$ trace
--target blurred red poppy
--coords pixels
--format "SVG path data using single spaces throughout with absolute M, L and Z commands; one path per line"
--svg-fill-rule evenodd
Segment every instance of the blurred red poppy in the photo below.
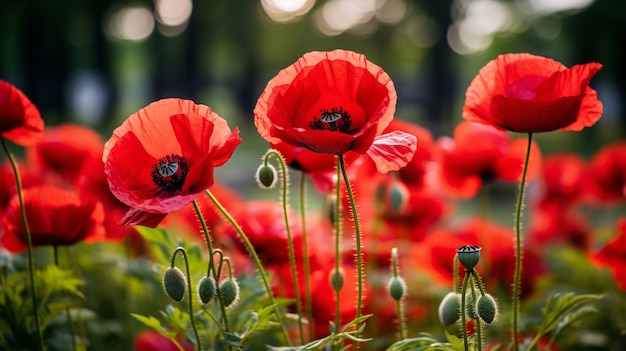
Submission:
M 539 185 L 540 190 L 538 192 L 539 206 L 543 206 L 554 207 L 562 209 L 575 205 L 584 195 L 583 189 L 585 189 L 588 179 L 586 170 L 587 164 L 583 158 L 575 154 L 569 153 L 558 153 L 550 155 L 544 159 Z
M 170 339 L 153 330 L 145 330 L 136 335 L 134 342 L 134 351 L 181 351 Z M 195 350 L 193 346 L 185 340 L 179 339 L 178 341 L 184 351 L 191 351 Z
M 47 185 L 32 187 L 24 190 L 23 195 L 26 214 L 31 234 L 32 243 L 36 246 L 51 245 L 70 245 L 79 242 L 94 242 L 104 240 L 105 232 L 103 225 L 104 217 L 104 211 L 100 203 L 82 198 L 76 193 L 65 189 Z M 16 194 L 10 201 L 3 218 L 3 231 L 0 241 L 3 247 L 12 252 L 21 252 L 27 250 L 27 240 L 21 215 L 19 198 Z
M 617 224 L 617 235 L 609 241 L 596 253 L 591 258 L 602 266 L 610 269 L 616 283 L 621 290 L 626 292 L 626 218 L 621 218 Z
M 27 159 L 34 169 L 40 172 L 44 172 L 49 171 L 74 184 L 77 178 L 81 176 L 81 171 L 85 163 L 94 159 L 100 161 L 104 144 L 100 135 L 95 131 L 89 128 L 82 126 L 68 123 L 53 127 L 46 128 L 43 133 L 43 137 L 26 150 Z
M 496 181 L 513 182 L 519 182 L 526 153 L 527 139 L 521 139 L 511 140 L 508 134 L 487 126 L 469 122 L 462 122 L 454 129 L 454 139 L 444 138 L 439 140 L 441 151 L 441 164 L 442 185 L 444 190 L 451 195 L 461 198 L 469 198 L 476 195 L 484 183 L 491 183 Z M 528 168 L 527 181 L 531 180 L 539 173 L 541 161 L 541 154 L 537 145 L 533 142 L 531 146 L 531 154 Z
M 590 176 L 588 189 L 593 203 L 599 205 L 614 205 L 626 202 L 626 140 L 609 144 L 605 146 L 592 157 L 589 167 Z
M 498 129 L 524 133 L 547 132 L 557 130 L 579 131 L 594 124 L 601 118 L 603 108 L 595 90 L 589 87 L 589 83 L 593 76 L 601 69 L 602 65 L 596 62 L 572 66 L 570 69 L 555 60 L 525 53 L 502 54 L 484 66 L 470 84 L 467 90 L 463 114 L 464 119 L 494 126 Z
M 213 175 L 214 167 L 223 165 L 232 155 L 235 149 L 241 142 L 237 129 L 231 132 L 226 121 L 213 112 L 208 106 L 198 105 L 188 100 L 170 98 L 154 102 L 132 115 L 119 127 L 114 131 L 110 139 L 106 142 L 103 155 L 104 169 L 110 189 L 117 198 L 131 208 L 121 220 L 122 224 L 130 225 L 139 224 L 155 228 L 167 213 L 181 208 L 190 203 L 199 194 L 213 185 L 214 179 Z
M 2 137 L 22 146 L 28 146 L 33 144 L 41 137 L 44 127 L 44 122 L 37 107 L 33 104 L 23 92 L 8 82 L 0 80 L 0 133 Z
M 393 83 L 388 75 L 378 66 L 368 61 L 364 55 L 344 50 L 336 50 L 329 52 L 309 52 L 268 82 L 267 86 L 259 98 L 254 111 L 256 127 L 261 136 L 273 145 L 281 142 L 306 148 L 318 153 L 341 155 L 349 151 L 368 154 L 376 163 L 379 171 L 384 172 L 401 168 L 412 158 L 416 148 L 416 137 L 403 132 L 382 133 L 393 118 L 397 97 Z

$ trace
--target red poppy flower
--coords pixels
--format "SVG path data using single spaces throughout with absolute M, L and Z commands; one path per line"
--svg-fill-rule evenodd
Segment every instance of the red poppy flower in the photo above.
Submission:
M 153 330 L 141 331 L 135 338 L 134 343 L 134 351 L 179 351 L 180 349 L 170 340 L 168 338 Z M 182 347 L 184 351 L 191 351 L 195 350 L 191 344 L 184 339 L 177 340 Z
M 154 102 L 129 117 L 113 134 L 104 147 L 103 159 L 105 166 L 104 170 L 111 190 L 118 199 L 132 208 L 122 220 L 122 224 L 130 225 L 139 224 L 155 227 L 170 212 L 181 208 L 191 202 L 198 194 L 211 187 L 214 181 L 213 173 L 215 167 L 223 165 L 232 155 L 235 149 L 241 142 L 237 129 L 231 132 L 226 121 L 213 112 L 207 105 L 196 105 L 193 101 L 171 98 Z
M 593 157 L 590 162 L 589 172 L 590 170 L 589 189 L 591 199 L 598 204 L 611 205 L 622 203 L 626 200 L 626 141 L 615 142 L 604 147 L 597 153 Z
M 466 92 L 466 100 L 463 109 L 463 119 L 494 126 L 498 129 L 524 133 L 535 132 L 547 132 L 557 130 L 579 131 L 594 124 L 600 119 L 603 109 L 595 90 L 589 87 L 589 83 L 593 76 L 601 69 L 602 65 L 594 62 L 575 66 L 568 68 L 555 60 L 525 53 L 502 54 L 484 66 L 470 84 Z
M 591 257 L 592 259 L 604 267 L 609 267 L 618 286 L 621 290 L 626 291 L 626 218 L 623 218 L 618 221 L 617 228 L 618 232 L 616 236 L 606 243 L 604 247 Z
M 552 245 L 564 244 L 582 250 L 586 250 L 590 247 L 592 235 L 592 230 L 588 220 L 582 214 L 572 210 L 568 211 L 566 207 L 555 203 L 550 205 L 540 206 L 533 214 L 533 218 L 530 230 L 528 236 L 528 246 L 534 248 L 534 252 L 541 252 L 543 249 L 548 248 Z
M 339 155 L 351 151 L 363 154 L 367 153 L 377 164 L 379 171 L 384 172 L 401 168 L 412 158 L 416 148 L 416 138 L 408 133 L 398 132 L 381 134 L 393 118 L 397 97 L 393 83 L 388 75 L 378 66 L 368 61 L 364 55 L 344 50 L 337 50 L 329 52 L 311 52 L 304 55 L 295 63 L 283 70 L 271 80 L 258 100 L 254 111 L 256 127 L 261 136 L 272 144 L 283 142 L 288 144 L 307 148 L 315 152 Z
M 101 203 L 81 198 L 77 193 L 53 186 L 36 186 L 24 190 L 23 194 L 26 213 L 31 234 L 32 243 L 36 246 L 49 245 L 70 245 L 81 241 L 92 242 L 103 240 L 105 235 L 103 224 L 104 212 Z M 3 218 L 3 231 L 0 241 L 3 247 L 13 252 L 21 252 L 27 250 L 27 240 L 22 220 L 19 199 L 16 194 L 10 201 Z
M 30 146 L 40 138 L 44 127 L 44 122 L 37 108 L 26 96 L 23 92 L 8 82 L 0 80 L 0 133 L 2 137 L 22 146 Z
M 585 160 L 576 154 L 564 153 L 550 155 L 544 159 L 541 175 L 540 189 L 539 196 L 540 206 L 555 206 L 561 209 L 572 205 L 583 196 L 583 190 L 587 183 L 586 168 L 587 166 Z
M 72 124 L 63 124 L 55 127 L 47 128 L 43 133 L 43 137 L 35 144 L 26 150 L 27 160 L 37 170 L 41 172 L 50 171 L 61 176 L 64 179 L 75 182 L 80 175 L 84 165 L 87 161 L 95 159 L 100 161 L 104 144 L 100 135 L 92 129 L 83 126 Z
M 450 194 L 462 198 L 470 198 L 478 193 L 483 183 L 488 183 L 497 181 L 518 182 L 521 176 L 523 163 L 525 158 L 527 143 L 526 139 L 511 140 L 508 134 L 483 125 L 469 122 L 462 122 L 454 129 L 454 139 L 443 138 L 439 141 L 441 148 L 441 171 L 443 188 Z M 532 180 L 539 172 L 541 161 L 541 155 L 535 142 L 531 146 L 531 154 L 527 174 L 527 181 Z

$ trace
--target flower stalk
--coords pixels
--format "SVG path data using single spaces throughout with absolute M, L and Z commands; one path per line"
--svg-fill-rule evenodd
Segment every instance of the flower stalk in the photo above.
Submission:
M 512 298 L 513 318 L 512 322 L 513 342 L 513 348 L 515 351 L 519 351 L 518 322 L 519 316 L 520 303 L 521 275 L 522 265 L 521 248 L 522 244 L 521 231 L 521 220 L 525 186 L 528 166 L 530 155 L 532 140 L 532 133 L 528 133 L 528 140 L 526 154 L 523 167 L 516 207 L 515 218 L 515 245 L 515 261 L 514 284 Z
M 301 344 L 305 344 L 303 324 L 303 314 L 299 288 L 297 272 L 296 268 L 295 255 L 290 225 L 289 221 L 287 201 L 288 197 L 288 178 L 287 167 L 284 159 L 278 151 L 271 149 L 264 155 L 263 159 L 264 165 L 267 166 L 270 158 L 273 156 L 278 159 L 280 166 L 280 171 L 282 183 L 281 186 L 281 201 L 282 205 L 289 252 L 289 259 L 295 297 L 299 332 Z M 304 276 L 308 279 L 308 273 Z
M 39 343 L 40 350 L 44 351 L 46 349 L 43 340 L 42 330 L 40 324 L 37 303 L 35 282 L 34 279 L 34 263 L 32 239 L 27 219 L 26 210 L 23 196 L 21 179 L 17 163 L 4 138 L 0 136 L 1 143 L 13 170 L 15 178 L 17 195 L 19 199 L 21 216 L 27 241 L 27 256 L 28 260 L 31 297 L 33 308 L 33 317 Z
M 189 307 L 189 316 L 191 324 L 196 340 L 196 350 L 201 351 L 202 350 L 200 337 L 198 333 L 195 321 L 193 310 L 193 293 L 192 289 L 188 289 L 189 301 L 188 303 Z M 177 253 L 181 252 L 183 256 L 184 260 L 188 284 L 192 285 L 191 284 L 190 272 L 188 260 L 186 252 L 183 247 L 177 247 L 172 255 L 170 267 L 173 268 L 175 267 L 175 261 Z
M 256 251 L 248 238 L 239 225 L 230 214 L 212 193 L 207 189 L 205 192 L 216 207 L 225 217 L 233 227 L 244 243 L 256 266 L 269 298 L 270 303 L 273 307 L 277 321 L 280 326 L 283 337 L 286 343 L 291 347 L 291 343 L 289 338 L 279 310 L 274 298 L 274 296 L 268 281 L 266 273 Z

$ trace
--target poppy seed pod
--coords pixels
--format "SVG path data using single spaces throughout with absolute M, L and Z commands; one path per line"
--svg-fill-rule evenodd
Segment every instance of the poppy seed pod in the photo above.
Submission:
M 217 294 L 216 288 L 216 284 L 215 280 L 211 277 L 205 276 L 199 282 L 197 287 L 197 291 L 199 299 L 205 305 L 209 303 Z
M 276 185 L 277 179 L 277 172 L 274 166 L 270 164 L 261 164 L 257 170 L 256 175 L 256 179 L 258 184 L 261 189 L 272 189 Z
M 233 306 L 238 302 L 239 298 L 239 286 L 237 282 L 234 278 L 229 278 L 222 281 L 220 285 L 220 291 L 222 295 L 222 302 L 225 307 L 229 307 Z
M 163 276 L 163 280 L 162 281 L 164 289 L 168 297 L 177 302 L 182 301 L 187 288 L 187 282 L 185 277 L 183 273 L 179 268 L 175 267 L 168 268 Z
M 442 300 L 438 308 L 438 316 L 442 324 L 447 327 L 455 323 L 459 319 L 460 315 L 461 295 L 455 292 L 449 292 Z
M 459 262 L 465 267 L 466 271 L 471 272 L 479 261 L 481 248 L 480 246 L 472 245 L 465 245 L 456 249 L 457 254 Z
M 467 315 L 470 319 L 477 320 L 479 317 L 476 312 L 476 302 L 474 298 L 474 294 L 472 294 L 471 289 L 466 295 L 466 311 Z M 476 293 L 476 291 L 473 292 Z
M 394 182 L 389 189 L 387 196 L 392 209 L 397 212 L 400 212 L 405 209 L 408 203 L 409 197 L 409 192 L 407 188 L 403 183 L 399 182 Z

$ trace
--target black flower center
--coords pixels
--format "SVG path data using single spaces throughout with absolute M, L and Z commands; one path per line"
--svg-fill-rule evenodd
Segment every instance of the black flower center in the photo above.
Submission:
M 154 184 L 158 186 L 163 192 L 171 194 L 182 190 L 182 188 L 189 170 L 189 166 L 184 157 L 174 154 L 170 154 L 159 159 L 158 163 L 152 165 L 151 177 Z
M 320 110 L 320 117 L 313 116 L 313 120 L 309 123 L 309 128 L 316 130 L 322 130 L 339 131 L 345 133 L 349 133 L 351 125 L 351 118 L 350 114 L 341 107 L 333 107 L 329 110 L 325 108 Z

